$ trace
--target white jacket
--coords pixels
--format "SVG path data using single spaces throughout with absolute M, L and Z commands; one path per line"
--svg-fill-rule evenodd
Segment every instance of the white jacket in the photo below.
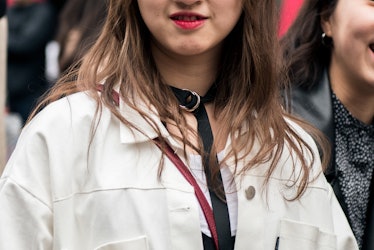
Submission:
M 43 249 L 82 250 L 90 249 L 111 250 L 152 250 L 203 250 L 197 201 L 192 187 L 169 160 L 165 159 L 163 171 L 159 181 L 157 177 L 161 151 L 149 140 L 157 135 L 138 113 L 121 104 L 121 110 L 125 116 L 144 130 L 147 137 L 122 125 L 105 107 L 94 137 L 90 142 L 90 130 L 96 105 L 93 100 L 84 93 L 77 93 L 53 103 L 44 109 L 23 131 L 18 144 L 2 176 L 0 183 L 0 250 Z M 357 248 L 351 229 L 329 185 L 322 174 L 310 185 L 301 199 L 292 202 L 285 199 L 295 194 L 295 188 L 288 189 L 285 185 L 292 176 L 290 152 L 286 148 L 265 192 L 263 182 L 269 163 L 254 168 L 241 178 L 236 178 L 238 202 L 238 220 L 235 250 L 274 250 L 279 236 L 279 250 L 313 250 L 326 249 L 352 250 Z M 169 134 L 155 115 L 163 134 L 183 160 L 182 148 Z M 296 125 L 294 129 L 313 145 L 316 155 L 317 150 L 311 138 Z M 316 161 L 311 174 L 315 176 L 321 171 L 320 162 Z M 254 195 L 248 195 L 247 188 L 256 190 Z M 225 147 L 230 148 L 230 139 Z

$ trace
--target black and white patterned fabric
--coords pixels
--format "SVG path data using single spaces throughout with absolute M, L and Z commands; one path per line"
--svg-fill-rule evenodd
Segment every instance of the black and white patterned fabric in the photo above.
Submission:
M 350 222 L 353 231 L 358 242 L 360 250 L 362 246 L 362 240 L 366 224 L 366 216 L 370 190 L 370 185 L 374 167 L 374 124 L 369 125 L 365 124 L 353 117 L 350 113 L 338 99 L 333 93 L 334 116 L 335 126 L 335 157 L 338 174 L 338 179 L 348 212 L 347 216 Z

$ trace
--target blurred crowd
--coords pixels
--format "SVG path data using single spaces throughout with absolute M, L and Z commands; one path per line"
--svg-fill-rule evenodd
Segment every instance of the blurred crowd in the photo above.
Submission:
M 2 43 L 4 51 L 1 55 L 7 66 L 0 69 L 6 71 L 0 75 L 6 83 L 1 86 L 5 89 L 0 93 L 3 95 L 2 100 L 6 100 L 4 104 L 5 115 L 1 123 L 7 133 L 0 142 L 4 143 L 0 165 L 2 166 L 9 157 L 15 146 L 20 132 L 32 110 L 38 101 L 49 89 L 64 72 L 77 67 L 81 58 L 94 42 L 99 34 L 106 14 L 106 6 L 105 1 L 63 0 L 1 0 L 3 13 L 6 17 L 3 22 L 3 29 L 1 33 Z

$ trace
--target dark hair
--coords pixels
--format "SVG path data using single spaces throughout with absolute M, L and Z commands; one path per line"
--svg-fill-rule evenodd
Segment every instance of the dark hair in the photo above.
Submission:
M 97 0 L 93 1 L 85 0 L 68 0 L 65 4 L 59 17 L 59 27 L 56 36 L 56 40 L 60 46 L 59 62 L 60 72 L 64 72 L 71 67 L 78 67 L 79 60 L 84 56 L 98 38 L 107 14 L 107 0 Z M 76 43 L 72 44 L 70 41 L 73 30 L 77 36 L 78 35 Z M 73 48 L 66 48 L 73 45 Z
M 293 84 L 307 88 L 312 86 L 317 83 L 318 83 L 323 74 L 324 69 L 329 66 L 331 54 L 331 46 L 322 45 L 322 35 L 323 31 L 321 25 L 321 20 L 330 17 L 336 7 L 338 0 L 305 0 L 303 5 L 296 19 L 285 35 L 281 39 L 281 46 L 286 69 L 287 73 L 288 81 Z

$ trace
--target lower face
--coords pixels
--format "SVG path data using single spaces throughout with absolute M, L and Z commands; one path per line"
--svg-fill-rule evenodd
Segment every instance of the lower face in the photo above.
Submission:
M 145 23 L 153 37 L 153 40 L 156 46 L 165 52 L 177 55 L 190 56 L 202 54 L 212 50 L 220 45 L 236 24 L 242 12 L 242 0 L 151 0 L 137 0 L 141 15 Z
M 335 11 L 329 20 L 331 31 L 327 35 L 332 37 L 333 41 L 332 58 L 330 68 L 335 73 L 340 75 L 335 78 L 339 79 L 338 87 L 345 87 L 340 84 L 346 84 L 346 88 L 368 94 L 374 95 L 374 1 L 364 0 L 359 0 L 355 1 L 349 0 L 339 0 Z

